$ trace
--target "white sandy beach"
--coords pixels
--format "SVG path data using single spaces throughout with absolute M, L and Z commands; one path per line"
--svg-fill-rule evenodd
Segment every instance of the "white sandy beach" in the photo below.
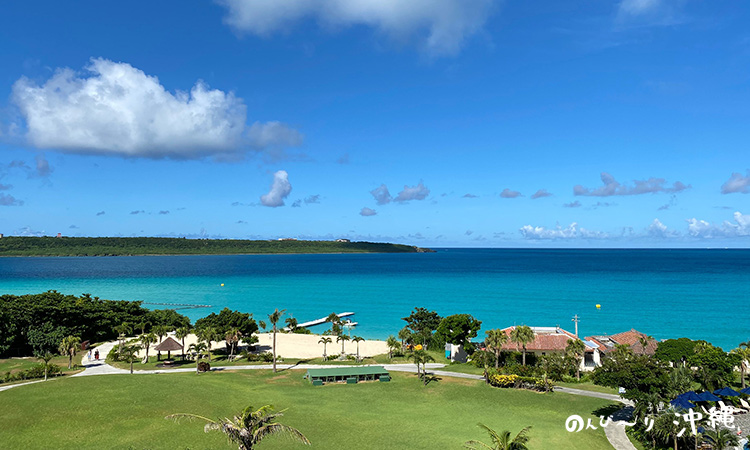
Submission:
M 293 334 L 280 332 L 276 334 L 277 354 L 286 358 L 301 358 L 305 359 L 323 356 L 323 344 L 317 342 L 324 336 L 317 335 Z M 367 340 L 359 342 L 360 357 L 366 357 L 388 353 L 388 347 L 384 341 L 376 340 Z M 255 344 L 259 352 L 272 351 L 273 333 L 258 333 L 259 342 Z M 338 355 L 341 351 L 341 342 L 336 342 L 336 336 L 325 336 L 332 339 L 332 343 L 327 344 L 326 351 L 328 355 Z M 345 354 L 357 355 L 357 344 L 347 340 L 344 345 Z M 198 339 L 192 334 L 185 338 L 185 345 L 186 349 Z M 225 341 L 213 341 L 211 348 L 216 349 L 225 348 Z M 152 344 L 149 350 L 149 355 L 154 356 L 158 353 L 153 349 L 156 344 Z M 169 335 L 181 344 L 181 340 L 174 338 L 173 334 Z M 138 355 L 143 358 L 143 350 Z M 172 352 L 173 356 L 181 352 Z M 162 352 L 162 356 L 166 356 L 166 352 Z

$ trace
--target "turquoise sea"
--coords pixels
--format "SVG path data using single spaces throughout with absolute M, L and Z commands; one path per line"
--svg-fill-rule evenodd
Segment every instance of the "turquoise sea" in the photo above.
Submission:
M 89 293 L 100 298 L 188 304 L 209 304 L 211 308 L 179 310 L 193 320 L 226 307 L 252 313 L 262 319 L 275 308 L 283 308 L 301 322 L 326 316 L 332 312 L 354 311 L 358 325 L 354 333 L 369 338 L 384 338 L 397 333 L 412 308 L 420 306 L 438 311 L 442 315 L 469 313 L 483 321 L 483 329 L 521 324 L 536 326 L 560 326 L 573 331 L 572 317 L 578 313 L 580 335 L 612 334 L 634 328 L 661 339 L 683 336 L 707 340 L 728 350 L 750 339 L 750 250 L 556 250 L 502 249 L 438 249 L 437 253 L 413 254 L 184 256 L 62 258 L 0 258 L 0 294 L 23 294 L 54 290 L 69 294 Z

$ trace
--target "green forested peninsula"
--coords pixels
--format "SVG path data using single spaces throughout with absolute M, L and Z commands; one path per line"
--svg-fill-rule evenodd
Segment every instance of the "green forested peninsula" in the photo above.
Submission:
M 431 252 L 431 250 L 406 245 L 382 243 L 334 241 L 274 240 L 229 240 L 141 237 L 124 238 L 120 237 L 21 237 L 7 236 L 0 238 L 0 256 L 120 256 L 143 255 L 190 255 L 245 254 L 342 253 L 408 253 Z

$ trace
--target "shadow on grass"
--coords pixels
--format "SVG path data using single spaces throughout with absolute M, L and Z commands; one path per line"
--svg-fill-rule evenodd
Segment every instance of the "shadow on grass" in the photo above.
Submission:
M 633 411 L 633 407 L 624 407 L 624 405 L 620 403 L 614 403 L 609 405 L 601 407 L 591 412 L 593 416 L 600 417 L 612 417 L 612 420 L 617 421 L 626 420 L 626 421 L 631 419 Z

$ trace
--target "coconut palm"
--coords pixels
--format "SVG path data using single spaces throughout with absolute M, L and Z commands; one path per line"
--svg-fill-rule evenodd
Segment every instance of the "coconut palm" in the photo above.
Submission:
M 211 360 L 211 350 L 212 342 L 220 339 L 219 335 L 215 327 L 207 326 L 196 330 L 196 336 L 198 341 L 206 343 L 206 351 L 209 363 Z
M 495 356 L 495 369 L 499 368 L 499 364 L 500 356 L 502 349 L 503 345 L 509 340 L 508 336 L 503 330 L 499 329 L 492 329 L 487 331 L 486 332 L 486 337 L 485 342 L 488 350 L 492 351 Z
M 41 360 L 43 360 L 42 361 L 44 365 L 44 381 L 48 381 L 48 373 L 50 366 L 49 362 L 54 356 L 53 354 L 49 352 L 45 352 L 44 354 L 41 354 L 36 357 Z
M 276 363 L 276 341 L 277 325 L 279 321 L 284 314 L 286 310 L 284 309 L 280 310 L 275 308 L 275 311 L 268 315 L 269 320 L 273 327 L 272 329 L 273 335 L 273 344 L 272 348 L 273 352 L 273 372 L 275 373 L 277 372 Z
M 135 329 L 140 329 L 141 331 L 140 335 L 141 334 L 145 334 L 145 329 L 152 324 L 151 323 L 151 322 L 144 320 L 136 324 L 135 325 Z
M 142 358 L 142 363 L 145 364 L 149 362 L 149 351 L 150 345 L 156 343 L 157 339 L 155 332 L 149 332 L 151 333 L 140 335 L 139 341 L 141 345 L 145 351 L 145 355 L 143 359 Z
M 416 365 L 417 365 L 418 375 L 423 381 L 426 386 L 428 381 L 426 370 L 426 363 L 435 361 L 433 360 L 435 359 L 424 350 L 416 350 L 407 356 L 407 359 L 413 359 Z M 420 364 L 423 367 L 420 371 Z
M 172 331 L 172 327 L 165 325 L 157 325 L 152 328 L 152 332 L 159 338 L 159 343 L 161 343 L 162 342 L 164 337 L 171 331 Z
M 581 362 L 584 357 L 585 353 L 585 344 L 579 339 L 570 339 L 567 344 L 565 351 L 566 355 L 570 357 L 575 361 L 576 367 L 576 377 L 580 382 L 580 368 Z
M 295 331 L 298 327 L 298 320 L 293 317 L 289 317 L 285 319 L 285 322 L 290 333 L 294 333 Z
M 708 441 L 715 450 L 723 450 L 729 447 L 733 448 L 738 445 L 739 439 L 737 435 L 731 430 L 724 428 L 719 427 L 712 429 L 708 428 L 704 431 L 703 436 L 704 441 Z
M 529 426 L 524 428 L 511 440 L 511 432 L 506 430 L 499 433 L 483 424 L 479 423 L 478 426 L 484 429 L 490 436 L 492 444 L 487 444 L 483 442 L 475 440 L 470 440 L 465 443 L 465 448 L 474 449 L 480 448 L 494 450 L 528 450 L 527 444 L 530 439 L 528 433 L 531 427 Z
M 653 430 L 654 435 L 663 441 L 668 443 L 671 441 L 675 450 L 678 450 L 678 440 L 680 437 L 682 430 L 686 428 L 686 424 L 679 420 L 680 414 L 676 412 L 674 408 L 670 407 L 662 410 L 655 416 Z
M 327 344 L 331 343 L 332 341 L 333 340 L 329 337 L 322 337 L 318 342 L 318 343 L 322 343 L 324 345 L 324 349 L 323 356 L 324 361 L 327 360 L 326 348 Z
M 240 340 L 243 336 L 242 332 L 236 327 L 231 327 L 227 332 L 224 337 L 228 347 L 230 351 L 229 354 L 230 361 L 233 357 L 238 344 Z
M 407 328 L 409 327 L 403 327 L 398 333 L 398 337 L 401 341 L 402 346 L 402 350 L 405 346 L 405 345 L 410 344 L 413 340 L 413 335 L 409 329 Z
M 138 353 L 141 349 L 141 347 L 136 345 L 125 345 L 118 352 L 118 356 L 119 360 L 129 363 L 130 367 L 130 374 L 134 374 L 133 365 L 134 361 L 138 360 Z
M 297 429 L 274 421 L 283 415 L 283 411 L 274 412 L 272 406 L 266 405 L 254 411 L 251 406 L 246 407 L 240 414 L 232 419 L 227 418 L 213 420 L 206 417 L 193 414 L 173 414 L 164 418 L 177 421 L 184 418 L 191 420 L 197 419 L 208 422 L 204 427 L 205 432 L 216 430 L 223 432 L 232 443 L 238 445 L 239 450 L 252 450 L 265 438 L 272 435 L 284 435 L 302 444 L 310 445 L 310 441 Z
M 338 342 L 340 341 L 342 346 L 341 349 L 341 355 L 343 356 L 345 353 L 345 341 L 351 340 L 349 336 L 345 334 L 340 334 L 342 335 L 337 336 L 336 341 Z
M 361 337 L 357 336 L 353 336 L 351 339 L 352 342 L 356 342 L 357 350 L 356 357 L 358 362 L 360 360 L 359 347 L 359 342 L 364 341 L 365 339 Z
M 398 340 L 397 338 L 392 335 L 390 335 L 386 341 L 386 345 L 388 346 L 389 350 L 389 359 L 392 359 L 393 357 L 394 352 L 398 350 L 402 347 L 402 345 Z
M 118 333 L 119 349 L 118 351 L 121 350 L 127 333 L 129 333 L 132 331 L 132 327 L 126 322 L 124 322 L 119 325 L 114 327 L 113 326 L 113 330 Z
M 205 342 L 199 340 L 198 342 L 191 344 L 188 349 L 188 352 L 191 353 L 196 352 L 196 374 L 200 373 L 199 372 L 199 363 L 202 356 L 203 352 L 207 351 L 208 348 Z
M 181 340 L 183 348 L 182 351 L 182 357 L 184 361 L 185 355 L 185 339 L 190 333 L 191 332 L 189 327 L 185 326 L 177 329 L 175 333 L 175 337 Z
M 526 366 L 525 365 L 526 349 L 526 345 L 531 342 L 535 341 L 535 335 L 532 329 L 525 325 L 521 325 L 523 326 L 518 326 L 513 329 L 510 334 L 510 340 L 515 343 L 521 345 L 523 349 L 522 360 L 522 365 Z
M 72 369 L 72 362 L 73 358 L 76 354 L 79 347 L 80 347 L 81 341 L 79 337 L 73 336 L 72 335 L 64 338 L 61 342 L 58 349 L 61 355 L 65 355 L 69 357 L 68 369 Z
M 740 361 L 739 365 L 741 374 L 741 383 L 742 389 L 746 389 L 745 375 L 750 367 L 750 341 L 745 343 L 741 343 L 739 347 L 731 351 L 736 354 L 740 357 Z

